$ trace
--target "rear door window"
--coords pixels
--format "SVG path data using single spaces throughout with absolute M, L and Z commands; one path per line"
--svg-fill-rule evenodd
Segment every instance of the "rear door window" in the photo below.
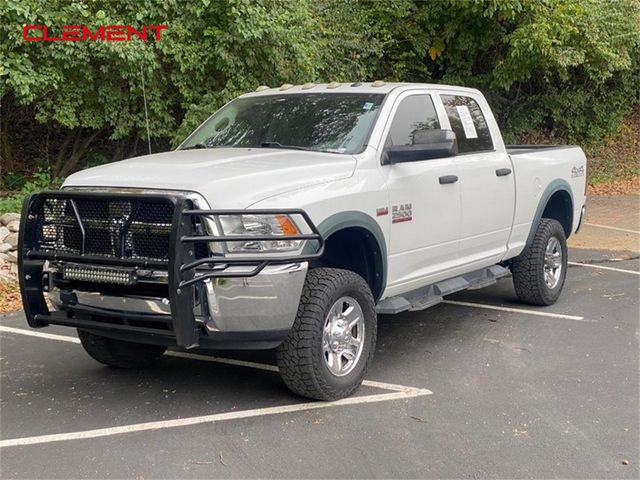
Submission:
M 441 95 L 441 99 L 443 103 L 453 131 L 455 132 L 457 139 L 459 153 L 467 153 L 489 151 L 495 150 L 487 122 L 477 102 L 470 97 L 457 95 Z

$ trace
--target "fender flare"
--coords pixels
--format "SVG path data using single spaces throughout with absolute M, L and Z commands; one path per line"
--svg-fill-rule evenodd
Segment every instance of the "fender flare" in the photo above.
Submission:
M 346 211 L 334 214 L 324 219 L 317 227 L 319 232 L 325 240 L 335 233 L 343 229 L 356 227 L 365 230 L 371 237 L 370 242 L 375 243 L 373 248 L 376 264 L 376 277 L 374 282 L 377 293 L 375 300 L 379 300 L 386 287 L 388 267 L 387 250 L 385 238 L 382 230 L 378 223 L 370 216 L 360 211 Z
M 565 191 L 569 195 L 571 202 L 571 210 L 572 224 L 573 222 L 573 216 L 574 200 L 571 187 L 567 181 L 563 179 L 556 179 L 549 183 L 549 184 L 541 195 L 527 239 L 526 245 L 529 246 L 532 242 L 541 220 L 545 209 L 551 197 L 556 193 L 560 191 Z M 569 227 L 572 229 L 573 225 Z

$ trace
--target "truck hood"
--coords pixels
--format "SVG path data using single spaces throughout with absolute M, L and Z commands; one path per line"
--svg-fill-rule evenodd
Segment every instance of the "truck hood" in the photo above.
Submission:
M 107 187 L 161 189 L 197 192 L 206 198 L 212 208 L 245 208 L 263 199 L 309 186 L 350 177 L 354 171 L 357 161 L 350 155 L 278 149 L 232 148 L 174 151 L 133 158 L 88 169 L 74 174 L 67 178 L 63 187 Z

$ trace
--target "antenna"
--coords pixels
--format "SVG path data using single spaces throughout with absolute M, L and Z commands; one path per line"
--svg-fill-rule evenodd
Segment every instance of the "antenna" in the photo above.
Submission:
M 141 65 L 141 72 L 142 86 L 143 94 L 144 106 L 146 125 L 148 144 L 149 155 L 152 153 L 150 135 L 149 119 L 148 114 L 146 94 L 144 78 L 143 70 Z

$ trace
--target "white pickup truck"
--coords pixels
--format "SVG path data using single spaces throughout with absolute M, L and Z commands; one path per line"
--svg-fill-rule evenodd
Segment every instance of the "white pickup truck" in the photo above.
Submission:
M 20 279 L 25 312 L 30 326 L 64 325 L 77 328 L 82 345 L 93 358 L 107 365 L 125 368 L 145 366 L 160 357 L 168 347 L 250 349 L 277 348 L 278 367 L 286 385 L 299 395 L 329 401 L 352 394 L 362 381 L 375 349 L 377 314 L 425 309 L 455 291 L 488 285 L 511 272 L 518 299 L 534 305 L 552 305 L 561 293 L 567 270 L 567 237 L 578 230 L 585 213 L 586 158 L 580 147 L 505 146 L 490 107 L 478 90 L 440 85 L 378 82 L 287 85 L 244 94 L 217 111 L 174 151 L 140 157 L 85 170 L 69 177 L 60 191 L 34 194 L 24 201 L 19 249 Z

